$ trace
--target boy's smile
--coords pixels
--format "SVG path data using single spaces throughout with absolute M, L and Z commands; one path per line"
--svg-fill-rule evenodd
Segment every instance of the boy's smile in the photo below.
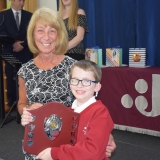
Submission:
M 86 92 L 81 90 L 76 90 L 76 93 L 80 95 L 84 94 Z

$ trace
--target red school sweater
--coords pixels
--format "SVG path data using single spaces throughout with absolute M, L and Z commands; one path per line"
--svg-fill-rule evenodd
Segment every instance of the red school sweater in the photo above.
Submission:
M 51 155 L 54 160 L 66 160 L 64 159 L 71 160 L 108 160 L 110 159 L 106 157 L 105 153 L 107 144 L 108 144 L 109 136 L 112 130 L 113 130 L 114 124 L 106 106 L 100 101 L 96 101 L 96 102 L 87 107 L 87 108 L 80 113 L 78 130 L 77 139 L 77 143 L 73 146 L 69 144 L 62 145 L 59 147 L 53 147 L 51 150 Z

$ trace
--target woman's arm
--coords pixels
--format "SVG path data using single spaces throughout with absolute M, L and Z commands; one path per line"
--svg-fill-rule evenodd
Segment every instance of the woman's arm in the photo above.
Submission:
M 83 27 L 79 26 L 77 28 L 77 34 L 73 39 L 69 41 L 68 49 L 74 48 L 76 46 L 83 40 L 85 31 Z
M 19 77 L 18 76 L 19 86 L 19 95 L 18 106 L 18 110 L 21 116 L 23 112 L 23 108 L 32 109 L 36 109 L 42 106 L 44 104 L 39 103 L 35 103 L 31 105 L 30 105 L 26 96 L 26 88 L 25 83 L 23 78 Z
M 26 96 L 26 89 L 24 79 L 20 77 L 18 77 L 19 89 L 19 95 L 18 106 L 18 110 L 21 116 L 23 112 L 23 108 L 29 106 L 29 104 L 28 100 Z
M 26 88 L 25 83 L 23 78 L 19 77 L 18 76 L 19 86 L 19 95 L 18 106 L 18 110 L 21 115 L 21 124 L 24 126 L 29 123 L 32 122 L 32 118 L 31 113 L 26 110 L 34 109 L 38 108 L 42 106 L 43 105 L 39 103 L 35 103 L 31 105 L 30 106 L 28 100 L 26 96 Z
M 69 41 L 69 44 L 68 49 L 70 49 L 76 46 L 84 39 L 85 29 L 83 27 L 79 26 L 77 28 L 77 34 L 73 39 Z M 80 9 L 78 10 L 78 14 L 85 15 L 85 14 L 84 10 Z

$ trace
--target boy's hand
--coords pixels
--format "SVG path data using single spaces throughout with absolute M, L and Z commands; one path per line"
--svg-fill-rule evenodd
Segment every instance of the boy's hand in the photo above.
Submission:
M 110 157 L 112 152 L 116 149 L 116 145 L 113 137 L 112 134 L 110 134 L 108 144 L 106 148 L 106 156 L 109 157 Z
M 51 156 L 51 148 L 47 148 L 45 149 L 36 156 L 36 159 L 47 160 L 53 160 Z

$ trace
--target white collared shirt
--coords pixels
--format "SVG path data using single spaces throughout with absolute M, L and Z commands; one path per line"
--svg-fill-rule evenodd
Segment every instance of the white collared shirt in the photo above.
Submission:
M 72 104 L 72 107 L 70 108 L 74 109 L 74 112 L 79 113 L 80 113 L 89 106 L 93 103 L 96 102 L 95 96 L 94 96 L 87 101 L 87 102 L 80 106 L 77 106 L 77 102 L 76 98 Z
M 16 12 L 19 12 L 19 25 L 21 21 L 21 10 L 19 10 L 17 11 L 12 8 L 12 9 L 14 16 L 15 20 L 16 18 Z

